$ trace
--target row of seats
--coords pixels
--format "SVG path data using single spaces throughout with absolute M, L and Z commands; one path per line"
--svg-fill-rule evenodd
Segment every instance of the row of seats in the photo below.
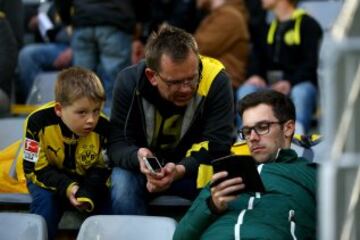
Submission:
M 76 240 L 96 240 L 100 239 L 105 240 L 119 239 L 126 240 L 136 240 L 140 239 L 145 240 L 165 240 L 172 239 L 177 223 L 174 219 L 168 217 L 148 216 L 116 215 L 96 215 L 88 218 L 82 223 Z M 0 239 L 10 239 L 43 240 L 47 240 L 47 230 L 45 221 L 40 215 L 26 213 L 2 212 L 0 215 Z

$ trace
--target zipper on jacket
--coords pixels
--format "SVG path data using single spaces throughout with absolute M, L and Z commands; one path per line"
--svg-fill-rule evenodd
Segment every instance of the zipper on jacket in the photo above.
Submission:
M 292 238 L 292 239 L 297 240 L 297 238 L 295 234 L 296 225 L 295 220 L 295 212 L 292 208 L 291 210 L 289 210 L 288 220 L 290 223 L 290 231 Z

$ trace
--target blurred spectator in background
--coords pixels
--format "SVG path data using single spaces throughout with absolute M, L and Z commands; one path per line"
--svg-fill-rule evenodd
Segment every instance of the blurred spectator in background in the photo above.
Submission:
M 71 45 L 73 50 L 73 62 L 75 66 L 81 66 L 96 71 L 101 67 L 104 73 L 99 73 L 102 77 L 107 97 L 106 112 L 109 114 L 112 95 L 113 84 L 118 73 L 125 67 L 131 64 L 131 51 L 132 35 L 134 32 L 137 17 L 142 18 L 146 15 L 148 1 L 136 0 L 110 0 L 106 1 L 98 0 L 73 0 L 67 1 L 59 0 L 55 0 L 61 17 L 64 23 L 72 24 L 74 29 Z
M 246 69 L 249 50 L 249 40 L 250 40 L 247 23 L 248 17 L 246 6 L 244 4 L 243 0 L 197 0 L 197 6 L 201 9 L 205 10 L 209 13 L 201 22 L 194 35 L 199 47 L 200 54 L 216 58 L 222 62 L 232 81 L 232 85 L 234 89 L 238 88 L 245 80 Z
M 264 38 L 266 40 L 267 32 L 267 21 L 266 23 L 267 12 L 262 6 L 261 0 L 244 0 L 247 7 L 249 15 L 248 27 L 250 35 L 251 49 L 249 57 L 249 62 L 252 64 L 248 64 L 247 71 L 247 79 L 249 76 L 249 74 L 257 71 L 252 68 L 261 68 L 261 66 L 254 66 L 256 60 L 252 59 L 255 58 L 263 59 L 266 58 L 266 46 L 262 43 Z M 256 62 L 256 64 L 262 64 L 262 62 Z
M 29 44 L 23 47 L 20 52 L 18 62 L 19 77 L 17 83 L 17 100 L 21 103 L 25 102 L 30 91 L 34 80 L 39 73 L 46 71 L 60 70 L 71 65 L 72 59 L 72 51 L 70 47 L 70 28 L 66 28 L 62 22 L 57 12 L 53 3 L 50 3 L 49 9 L 45 12 L 40 11 L 36 16 L 32 18 L 32 24 L 36 26 L 42 33 L 43 42 Z M 44 26 L 48 18 L 52 27 L 45 32 Z
M 286 95 L 290 95 L 296 107 L 296 115 L 297 133 L 304 133 L 309 131 L 312 115 L 316 105 L 317 91 L 317 77 L 318 55 L 321 37 L 322 37 L 322 29 L 315 19 L 310 16 L 302 9 L 296 9 L 297 0 L 262 0 L 262 4 L 263 8 L 271 11 L 275 17 L 268 29 L 266 38 L 262 39 L 266 55 L 265 57 L 257 56 L 253 59 L 255 67 L 251 68 L 254 72 L 250 73 L 250 77 L 241 88 L 237 91 L 237 100 L 250 93 L 263 88 L 269 87 Z
M 0 0 L 0 115 L 9 111 L 11 94 L 14 74 L 16 66 L 18 50 L 22 46 L 23 30 L 23 6 L 21 0 Z
M 138 28 L 138 35 L 133 42 L 132 47 L 132 64 L 137 64 L 140 60 L 144 58 L 144 46 L 150 33 L 154 31 L 157 31 L 160 26 L 165 23 L 185 30 L 190 33 L 193 33 L 197 27 L 199 23 L 201 18 L 201 14 L 197 11 L 196 4 L 196 0 L 152 0 L 150 7 L 150 15 L 146 22 Z

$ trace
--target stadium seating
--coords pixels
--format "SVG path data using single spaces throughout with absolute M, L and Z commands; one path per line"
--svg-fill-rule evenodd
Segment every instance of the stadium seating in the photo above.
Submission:
M 113 240 L 117 239 L 130 240 L 168 240 L 172 238 L 177 223 L 174 219 L 167 217 L 145 216 L 119 215 L 98 215 L 87 218 L 82 224 L 76 240 L 95 240 L 99 239 L 106 240 Z
M 20 239 L 33 240 L 47 240 L 47 230 L 45 221 L 42 217 L 38 215 L 25 213 L 5 212 L 0 212 L 0 239 L 9 240 L 16 240 Z

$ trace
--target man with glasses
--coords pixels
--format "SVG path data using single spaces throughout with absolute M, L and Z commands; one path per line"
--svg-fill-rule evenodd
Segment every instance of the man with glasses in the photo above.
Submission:
M 110 121 L 112 126 L 109 142 L 109 148 L 108 152 L 113 166 L 112 179 L 112 190 L 113 210 L 114 214 L 146 214 L 148 201 L 152 198 L 161 194 L 172 195 L 178 195 L 192 200 L 197 196 L 199 188 L 205 185 L 205 177 L 208 173 L 210 160 L 229 153 L 232 142 L 234 130 L 233 121 L 233 99 L 231 83 L 224 71 L 223 65 L 216 60 L 199 55 L 197 45 L 193 37 L 184 31 L 174 27 L 164 26 L 157 33 L 153 33 L 149 39 L 145 51 L 145 60 L 124 70 L 119 74 L 114 91 L 114 97 Z M 163 168 L 153 173 L 145 164 L 145 158 L 156 156 Z
M 243 127 L 241 131 L 241 137 L 246 140 L 252 156 L 257 164 L 257 168 L 265 188 L 264 193 L 243 191 L 237 196 L 234 191 L 245 190 L 245 185 L 240 177 L 226 180 L 213 187 L 208 186 L 202 190 L 187 213 L 178 225 L 173 240 L 215 239 L 316 239 L 316 168 L 303 158 L 299 158 L 290 146 L 295 129 L 295 110 L 293 102 L 286 96 L 273 90 L 266 90 L 253 93 L 240 100 L 239 111 L 243 121 Z M 213 175 L 212 182 L 218 181 L 227 176 L 228 172 L 224 171 Z

